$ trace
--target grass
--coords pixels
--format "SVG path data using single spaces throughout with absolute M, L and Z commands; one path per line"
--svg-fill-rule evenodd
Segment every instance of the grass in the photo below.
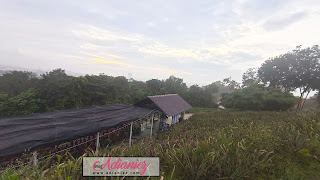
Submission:
M 208 108 L 198 107 L 194 107 L 192 108 L 191 109 L 186 111 L 186 113 L 192 113 L 207 112 L 213 112 L 221 110 L 217 108 Z
M 168 131 L 158 133 L 158 135 L 151 138 L 144 139 L 129 148 L 126 144 L 119 145 L 111 149 L 105 148 L 100 151 L 98 156 L 155 156 L 160 157 L 160 172 L 164 179 L 265 179 L 313 179 L 320 179 L 320 111 L 296 112 L 253 112 L 219 111 L 209 110 L 204 112 L 198 111 L 194 115 L 190 120 L 182 122 L 174 126 Z M 82 157 L 76 159 L 66 153 L 64 156 L 69 157 L 67 161 L 54 164 L 50 166 L 43 165 L 37 168 L 26 167 L 16 170 L 8 170 L 0 176 L 0 179 L 96 179 L 94 178 L 82 177 Z M 93 156 L 94 153 L 88 151 L 84 156 Z M 131 178 L 114 177 L 110 179 L 129 179 Z M 159 177 L 148 178 L 151 179 L 159 179 Z M 136 179 L 147 179 L 145 178 L 133 178 Z

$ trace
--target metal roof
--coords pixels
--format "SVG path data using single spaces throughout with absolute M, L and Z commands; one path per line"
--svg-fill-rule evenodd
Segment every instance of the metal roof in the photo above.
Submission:
M 148 96 L 147 98 L 137 103 L 138 106 L 143 107 L 144 105 L 144 103 L 139 103 L 145 101 L 146 101 L 146 99 L 150 99 L 155 105 L 167 115 L 170 116 L 177 115 L 182 112 L 192 108 L 193 107 L 189 104 L 177 94 L 165 94 L 167 95 Z

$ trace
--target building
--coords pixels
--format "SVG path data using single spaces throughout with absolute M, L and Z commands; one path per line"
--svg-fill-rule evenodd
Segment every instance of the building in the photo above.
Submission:
M 125 138 L 129 138 L 129 147 L 132 143 L 132 136 L 137 129 L 140 133 L 138 124 L 142 125 L 146 121 L 150 123 L 145 123 L 150 130 L 144 131 L 141 125 L 141 133 L 152 137 L 152 132 L 162 128 L 167 124 L 173 124 L 179 122 L 179 118 L 183 116 L 185 111 L 192 107 L 177 94 L 169 94 L 158 96 L 150 96 L 137 103 L 135 107 L 123 104 L 112 104 L 71 109 L 40 113 L 28 114 L 19 116 L 2 118 L 0 122 L 0 163 L 7 164 L 14 164 L 15 160 L 14 156 L 22 157 L 32 155 L 33 159 L 28 162 L 37 165 L 38 161 L 54 155 L 60 153 L 82 146 L 92 147 L 98 152 L 101 142 L 108 141 L 114 137 L 114 139 Z
M 161 124 L 165 123 L 169 125 L 170 126 L 173 124 L 178 123 L 182 118 L 183 120 L 185 111 L 192 108 L 193 107 L 189 104 L 177 94 L 167 94 L 165 95 L 149 96 L 135 104 L 135 106 L 145 108 L 156 110 L 160 113 L 160 129 L 163 128 Z

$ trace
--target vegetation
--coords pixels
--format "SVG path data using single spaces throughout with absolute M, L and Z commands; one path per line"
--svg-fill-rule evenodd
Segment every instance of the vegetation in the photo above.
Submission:
M 320 179 L 320 111 L 298 112 L 251 112 L 209 111 L 207 112 L 197 112 L 190 120 L 179 123 L 172 127 L 169 131 L 161 132 L 154 137 L 145 139 L 129 147 L 125 144 L 111 148 L 105 148 L 100 150 L 99 156 L 160 156 L 161 174 L 166 179 L 282 179 L 286 180 L 303 179 Z M 8 170 L 1 175 L 1 179 L 93 179 L 95 178 L 82 177 L 82 157 L 75 159 L 67 154 L 65 156 L 69 159 L 65 162 L 56 162 L 53 166 L 45 165 L 33 169 L 29 166 L 16 170 Z M 94 153 L 89 152 L 83 156 L 93 156 Z M 160 179 L 158 177 L 150 179 Z
M 306 100 L 304 104 L 304 106 L 303 110 L 309 110 L 313 109 L 320 108 L 320 104 L 318 95 L 316 95 L 307 99 Z
M 293 107 L 297 102 L 298 104 L 298 99 L 291 94 L 287 92 L 283 92 L 279 89 L 273 88 L 267 88 L 260 85 L 254 84 L 253 84 L 241 89 L 233 91 L 232 93 L 225 96 L 224 97 L 221 102 L 225 107 L 243 110 L 269 111 L 284 111 L 289 109 Z
M 129 80 L 122 76 L 114 77 L 102 74 L 98 75 L 89 75 L 77 77 L 69 76 L 61 69 L 57 69 L 48 73 L 37 76 L 32 72 L 13 71 L 3 74 L 0 78 L 0 116 L 7 116 L 49 111 L 96 105 L 120 103 L 133 104 L 149 95 L 177 93 L 189 102 L 192 106 L 201 107 L 216 107 L 215 100 L 215 93 L 217 93 L 219 88 L 214 84 L 201 87 L 194 85 L 188 88 L 181 78 L 171 76 L 165 80 L 152 79 L 146 82 L 136 81 L 132 79 Z
M 298 103 L 297 109 L 302 109 L 306 101 L 305 100 L 311 91 L 320 89 L 320 52 L 319 47 L 317 45 L 303 49 L 299 46 L 291 52 L 266 60 L 259 69 L 250 68 L 242 75 L 242 85 L 231 79 L 231 77 L 203 86 L 193 85 L 188 88 L 182 79 L 172 76 L 165 80 L 152 79 L 146 82 L 137 81 L 132 79 L 129 80 L 122 76 L 114 77 L 103 74 L 97 75 L 87 75 L 78 77 L 68 76 L 63 69 L 57 69 L 39 76 L 31 72 L 13 71 L 5 73 L 0 76 L 0 116 L 6 116 L 73 108 L 86 106 L 117 103 L 133 104 L 149 95 L 154 95 L 176 93 L 186 100 L 194 107 L 218 107 L 215 103 L 222 99 L 226 107 L 237 108 L 247 110 L 286 110 L 291 108 L 295 103 Z M 298 88 L 300 91 L 300 101 L 296 102 L 289 92 Z
M 285 91 L 290 91 L 294 90 L 298 88 L 300 91 L 300 101 L 297 107 L 298 109 L 302 109 L 304 104 L 303 98 L 307 99 L 309 93 L 313 90 L 320 90 L 320 50 L 318 45 L 317 45 L 303 49 L 299 46 L 294 50 L 285 54 L 272 58 L 268 60 L 259 68 L 258 73 L 259 80 L 263 83 L 269 87 L 280 88 Z
M 229 108 L 233 108 L 245 110 L 287 110 L 292 108 L 297 103 L 296 109 L 301 110 L 304 106 L 308 96 L 311 91 L 315 90 L 319 91 L 320 87 L 320 48 L 316 45 L 314 46 L 303 49 L 299 46 L 291 52 L 266 60 L 260 68 L 250 68 L 242 75 L 242 86 L 240 86 L 235 82 L 230 81 L 230 79 L 225 79 L 224 82 L 233 84 L 235 91 L 227 94 L 222 94 L 222 104 Z M 297 89 L 300 89 L 300 100 L 296 101 L 294 97 L 289 92 Z M 308 103 L 306 108 L 310 108 L 310 103 Z
M 320 179 L 320 110 L 316 110 L 303 112 L 287 111 L 297 104 L 297 109 L 301 110 L 305 103 L 307 108 L 319 106 L 320 98 L 319 94 L 311 101 L 304 101 L 312 90 L 320 90 L 320 51 L 318 46 L 303 49 L 299 45 L 296 50 L 267 60 L 260 68 L 254 69 L 250 68 L 242 75 L 242 85 L 229 78 L 203 86 L 193 85 L 188 88 L 182 79 L 172 76 L 165 80 L 152 79 L 146 82 L 137 81 L 120 76 L 114 77 L 103 74 L 75 77 L 67 75 L 64 70 L 58 69 L 38 76 L 31 72 L 13 71 L 0 75 L 0 116 L 6 116 L 42 112 L 86 106 L 118 103 L 133 104 L 149 95 L 177 93 L 193 106 L 198 107 L 188 111 L 195 114 L 192 119 L 175 125 L 168 131 L 159 133 L 156 137 L 145 139 L 129 148 L 125 144 L 111 148 L 100 149 L 98 156 L 159 156 L 161 161 L 161 176 L 167 179 Z M 89 149 L 83 156 L 75 159 L 68 153 L 47 159 L 45 163 L 38 167 L 27 166 L 16 170 L 10 168 L 0 175 L 0 179 L 95 179 L 82 176 L 82 157 L 95 155 Z M 217 110 L 215 102 L 220 101 L 223 105 L 234 110 Z M 289 92 L 300 88 L 300 100 Z M 262 112 L 264 111 L 285 111 L 283 112 Z M 249 111 L 234 111 L 236 110 L 251 110 Z M 105 139 L 106 143 L 111 139 Z

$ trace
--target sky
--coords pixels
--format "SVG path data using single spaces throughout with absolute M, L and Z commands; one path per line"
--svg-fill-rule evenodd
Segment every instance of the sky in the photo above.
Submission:
M 203 0 L 199 1 L 181 0 L 164 0 L 160 1 L 148 0 L 131 1 L 121 0 L 107 0 L 103 1 L 87 0 L 57 0 L 53 1 L 45 0 L 0 0 L 0 65 L 19 67 L 49 71 L 56 68 L 61 68 L 67 71 L 81 75 L 102 73 L 114 76 L 130 76 L 137 80 L 145 81 L 153 78 L 158 79 L 165 79 L 172 75 L 183 78 L 187 85 L 197 84 L 205 85 L 230 76 L 236 81 L 241 82 L 242 74 L 249 68 L 259 67 L 266 59 L 294 50 L 297 45 L 308 47 L 316 44 L 320 45 L 320 0 L 312 0 Z

